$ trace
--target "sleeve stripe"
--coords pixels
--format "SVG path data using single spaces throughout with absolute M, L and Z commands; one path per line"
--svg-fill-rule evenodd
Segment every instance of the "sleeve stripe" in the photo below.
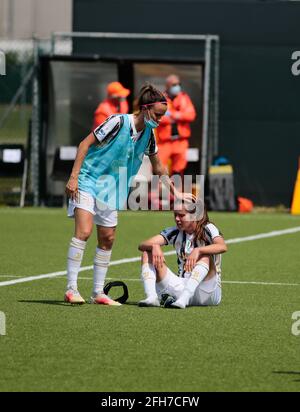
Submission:
M 160 235 L 165 239 L 166 243 L 167 246 L 169 244 L 169 242 L 166 236 L 161 232 Z
M 109 116 L 105 121 L 95 128 L 97 129 L 94 130 L 94 134 L 95 133 L 100 129 L 106 125 L 112 118 L 114 116 Z
M 174 236 L 173 244 L 174 246 L 177 239 L 180 232 L 179 229 L 178 231 L 175 237 Z
M 112 139 L 116 137 L 120 130 L 123 125 L 123 118 L 120 116 L 111 116 L 94 131 L 94 135 L 100 144 L 103 145 L 108 144 Z M 104 130 L 101 134 L 101 129 L 105 128 L 104 127 L 109 130 Z M 110 125 L 111 129 L 108 129 Z
M 170 232 L 166 234 L 166 238 L 167 237 L 169 241 L 173 238 L 171 237 L 178 235 L 179 230 L 177 229 L 175 229 Z
M 211 244 L 212 242 L 212 236 L 210 231 L 206 226 L 205 228 L 205 232 L 207 236 L 209 241 L 210 241 Z
M 158 151 L 158 149 L 155 138 L 154 134 L 152 131 L 147 147 L 145 154 L 149 156 L 156 154 Z
M 167 243 L 167 245 L 172 244 L 174 244 L 174 237 L 175 239 L 178 235 L 179 231 L 180 230 L 176 228 L 178 227 L 169 227 L 171 228 L 167 228 L 160 233 L 165 239 Z
M 224 236 L 222 234 L 216 226 L 211 223 L 209 223 L 205 228 L 205 232 L 207 236 L 211 242 L 212 243 L 214 238 L 219 236 L 222 237 Z M 210 228 L 209 226 L 210 224 Z

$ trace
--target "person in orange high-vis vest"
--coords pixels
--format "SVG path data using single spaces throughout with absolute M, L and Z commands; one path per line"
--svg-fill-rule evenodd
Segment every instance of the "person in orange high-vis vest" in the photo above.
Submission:
M 169 162 L 171 159 L 171 165 L 169 171 L 170 175 L 177 174 L 183 175 L 187 164 L 186 156 L 189 145 L 189 140 L 191 133 L 190 123 L 194 121 L 196 117 L 196 112 L 193 104 L 189 96 L 181 89 L 180 78 L 176 75 L 169 75 L 166 80 L 166 90 L 168 101 L 168 110 L 161 120 L 158 128 L 157 129 L 157 140 L 159 151 L 159 156 L 161 161 L 165 166 L 169 166 Z
M 101 124 L 110 116 L 114 114 L 127 114 L 129 109 L 128 103 L 126 99 L 129 94 L 130 94 L 130 90 L 123 87 L 121 83 L 117 82 L 112 82 L 107 85 L 107 98 L 99 104 L 94 114 L 94 118 L 93 131 Z

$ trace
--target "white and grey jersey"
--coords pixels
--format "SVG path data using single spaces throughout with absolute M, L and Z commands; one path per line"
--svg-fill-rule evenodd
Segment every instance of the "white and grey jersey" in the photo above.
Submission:
M 98 141 L 98 146 L 102 147 L 106 145 L 117 136 L 122 127 L 124 123 L 124 115 L 112 115 L 96 128 L 93 133 L 95 137 Z M 150 156 L 156 154 L 158 151 L 158 149 L 153 131 L 152 132 L 144 155 Z M 133 141 L 137 141 L 143 134 L 144 130 L 137 132 L 134 122 L 132 113 L 130 116 L 129 114 L 130 126 L 130 136 Z
M 214 238 L 222 235 L 216 226 L 212 223 L 208 223 L 204 228 L 205 234 L 205 242 L 201 242 L 194 239 L 194 234 L 188 234 L 183 231 L 178 229 L 177 226 L 167 228 L 163 230 L 160 234 L 164 237 L 166 245 L 171 245 L 175 248 L 177 256 L 178 269 L 178 273 L 180 277 L 184 277 L 185 272 L 184 268 L 187 257 L 189 256 L 195 247 L 203 246 L 212 244 Z M 221 275 L 221 255 L 212 255 L 215 266 L 217 272 Z

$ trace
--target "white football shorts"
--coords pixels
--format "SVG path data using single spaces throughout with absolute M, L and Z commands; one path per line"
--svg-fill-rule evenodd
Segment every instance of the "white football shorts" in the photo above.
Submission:
M 202 281 L 196 289 L 193 296 L 187 306 L 214 306 L 220 304 L 222 295 L 221 288 L 220 276 L 216 272 L 213 277 L 206 281 Z M 156 284 L 156 290 L 159 298 L 164 294 L 168 294 L 178 299 L 183 290 L 184 290 L 185 284 L 188 279 L 180 277 L 175 274 L 167 267 L 167 274 L 168 282 L 166 287 L 163 287 L 160 282 Z
M 74 217 L 74 212 L 76 208 L 84 209 L 94 215 L 94 223 L 101 226 L 108 227 L 113 227 L 117 226 L 118 220 L 118 215 L 117 210 L 105 209 L 107 210 L 100 210 L 98 206 L 97 207 L 97 202 L 94 196 L 87 192 L 79 191 L 78 194 L 78 198 L 76 201 L 69 198 L 68 213 L 68 217 Z

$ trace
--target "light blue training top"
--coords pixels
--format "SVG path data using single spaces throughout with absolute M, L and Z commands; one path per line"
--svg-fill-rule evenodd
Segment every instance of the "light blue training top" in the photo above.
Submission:
M 139 170 L 145 154 L 151 155 L 156 153 L 157 149 L 153 132 L 151 128 L 146 126 L 144 130 L 137 134 L 138 138 L 132 138 L 132 128 L 134 127 L 132 115 L 123 114 L 125 115 L 114 115 L 109 118 L 93 132 L 99 142 L 90 147 L 81 167 L 78 180 L 78 186 L 80 191 L 88 192 L 96 198 L 98 207 L 101 205 L 105 208 L 120 210 L 126 208 L 126 203 L 131 183 Z

